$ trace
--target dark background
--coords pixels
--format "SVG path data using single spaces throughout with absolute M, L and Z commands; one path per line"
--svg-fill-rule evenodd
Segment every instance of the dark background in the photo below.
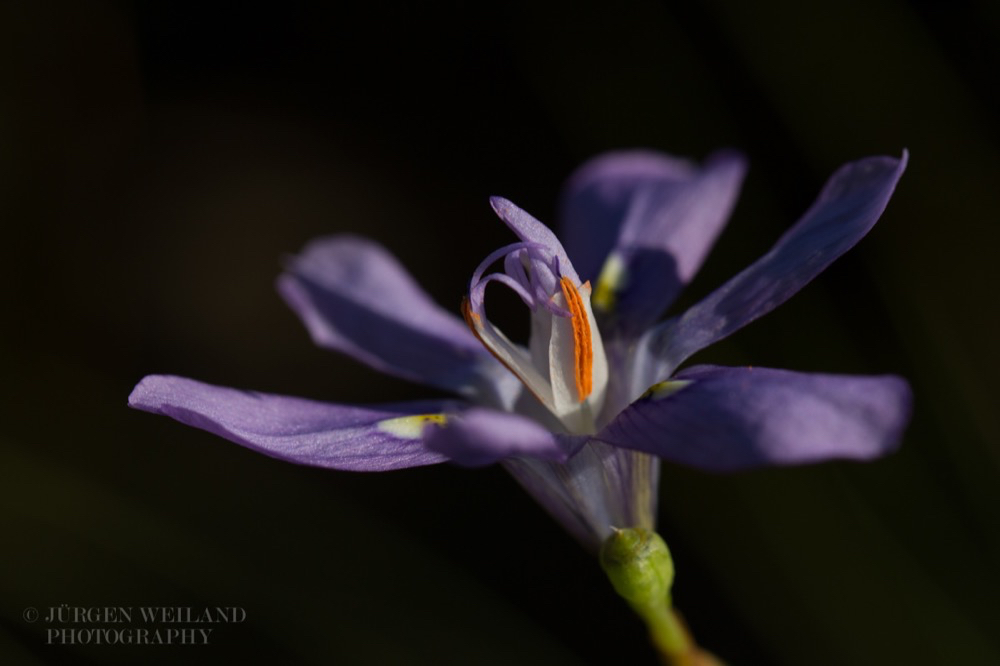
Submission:
M 0 659 L 5 663 L 580 664 L 655 663 L 642 628 L 613 594 L 597 565 L 497 467 L 471 471 L 445 466 L 381 474 L 336 473 L 284 464 L 159 417 L 127 410 L 126 395 L 144 373 L 173 373 L 227 385 L 343 402 L 406 400 L 434 394 L 315 347 L 272 288 L 283 258 L 317 235 L 347 231 L 373 236 L 397 254 L 438 301 L 456 310 L 471 271 L 487 253 L 511 239 L 485 201 L 499 193 L 551 222 L 561 181 L 579 162 L 605 149 L 644 146 L 699 159 L 725 145 L 746 151 L 752 167 L 730 226 L 683 301 L 688 304 L 755 259 L 802 213 L 835 167 L 865 155 L 911 153 L 911 164 L 882 221 L 868 238 L 790 303 L 695 360 L 819 371 L 904 374 L 916 390 L 915 416 L 900 453 L 870 465 L 839 463 L 721 477 L 665 466 L 659 524 L 678 561 L 675 597 L 702 642 L 733 664 L 999 664 L 1000 461 L 997 218 L 1000 184 L 998 50 L 1000 7 L 986 0 L 943 3 L 876 0 L 750 3 L 360 3 L 50 2 L 0 3 L 0 210 L 4 296 L 0 332 Z M 209 646 L 46 646 L 46 622 L 25 622 L 22 611 L 72 606 L 239 606 L 248 614 L 245 623 L 217 626 Z

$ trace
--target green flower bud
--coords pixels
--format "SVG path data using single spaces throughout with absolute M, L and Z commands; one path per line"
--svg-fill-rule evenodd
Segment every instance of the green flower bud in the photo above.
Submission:
M 674 565 L 667 545 L 656 532 L 643 528 L 615 529 L 613 534 L 604 541 L 599 554 L 600 563 L 618 594 L 636 608 L 646 608 L 669 603 L 669 596 L 674 574 Z

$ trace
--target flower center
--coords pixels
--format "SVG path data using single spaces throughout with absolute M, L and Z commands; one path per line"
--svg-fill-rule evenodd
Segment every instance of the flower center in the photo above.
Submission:
M 463 315 L 468 326 L 489 351 L 515 375 L 524 385 L 556 418 L 568 432 L 579 434 L 592 433 L 595 429 L 594 419 L 603 404 L 608 378 L 607 360 L 592 311 L 590 282 L 579 284 L 575 272 L 566 260 L 541 243 L 521 242 L 502 248 L 488 256 L 473 275 L 469 295 L 463 303 Z M 485 313 L 485 289 L 490 282 L 500 282 L 514 291 L 530 309 L 532 318 L 531 334 L 527 348 L 512 342 L 490 323 Z M 489 266 L 503 258 L 504 272 L 484 275 Z

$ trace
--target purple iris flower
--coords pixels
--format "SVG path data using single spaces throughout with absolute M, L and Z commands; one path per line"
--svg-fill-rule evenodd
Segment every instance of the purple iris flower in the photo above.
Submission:
M 456 399 L 373 406 L 348 406 L 214 386 L 177 376 L 144 377 L 129 397 L 131 407 L 166 415 L 271 456 L 298 463 L 343 470 L 379 471 L 452 461 L 467 466 L 499 462 L 571 533 L 595 552 L 616 526 L 654 528 L 660 459 L 713 471 L 809 463 L 835 458 L 870 459 L 894 449 L 909 418 L 911 394 L 901 377 L 815 374 L 756 367 L 680 366 L 691 356 L 783 303 L 861 239 L 880 217 L 908 160 L 876 156 L 847 164 L 832 176 L 814 204 L 768 253 L 678 317 L 660 318 L 697 271 L 731 212 L 745 172 L 745 159 L 727 151 L 712 156 L 701 166 L 653 152 L 635 151 L 604 154 L 583 165 L 568 181 L 562 204 L 562 242 L 538 220 L 502 197 L 490 204 L 518 240 L 488 256 L 474 273 L 462 310 L 465 321 L 434 303 L 387 250 L 363 237 L 337 236 L 313 240 L 278 279 L 278 291 L 302 319 L 316 344 L 348 354 L 378 370 L 454 392 Z M 486 287 L 494 282 L 516 292 L 531 314 L 531 333 L 527 346 L 510 341 L 486 316 Z

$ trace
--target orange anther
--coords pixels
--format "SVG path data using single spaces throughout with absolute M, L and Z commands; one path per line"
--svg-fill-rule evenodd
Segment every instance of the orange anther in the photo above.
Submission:
M 579 292 L 568 277 L 563 276 L 559 282 L 570 313 L 574 339 L 574 375 L 579 401 L 583 402 L 590 394 L 593 388 L 592 376 L 593 354 L 592 339 L 588 315 Z

